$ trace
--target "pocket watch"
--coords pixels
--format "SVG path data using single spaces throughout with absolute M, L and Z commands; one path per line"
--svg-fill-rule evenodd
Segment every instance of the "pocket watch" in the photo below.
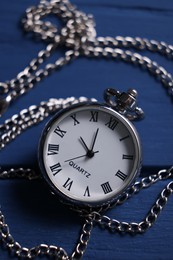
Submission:
M 93 208 L 102 207 L 111 203 L 130 186 L 139 174 L 141 166 L 141 145 L 137 131 L 129 120 L 142 114 L 142 110 L 136 107 L 136 98 L 137 92 L 134 90 L 130 90 L 126 93 L 121 93 L 113 89 L 107 89 L 104 94 L 106 103 L 102 104 L 95 102 L 86 102 L 76 104 L 61 110 L 48 122 L 42 134 L 39 145 L 39 163 L 41 171 L 52 192 L 60 198 L 60 200 L 68 204 L 82 208 L 88 207 Z

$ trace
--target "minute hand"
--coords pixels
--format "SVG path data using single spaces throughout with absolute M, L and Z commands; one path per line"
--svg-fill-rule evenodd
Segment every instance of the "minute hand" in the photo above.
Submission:
M 90 151 L 94 151 L 93 150 L 96 140 L 98 134 L 99 128 L 97 128 L 97 130 L 95 134 L 92 146 Z

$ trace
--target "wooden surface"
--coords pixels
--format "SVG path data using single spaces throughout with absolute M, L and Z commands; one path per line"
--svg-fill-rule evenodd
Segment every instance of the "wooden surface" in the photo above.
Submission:
M 125 90 L 131 87 L 136 88 L 139 93 L 139 104 L 146 112 L 146 119 L 135 124 L 140 134 L 143 146 L 143 175 L 154 173 L 156 168 L 168 167 L 173 164 L 173 154 L 172 150 L 173 144 L 173 104 L 160 83 L 146 72 L 136 67 L 120 62 L 101 59 L 97 60 L 84 58 L 80 58 L 43 81 L 32 91 L 15 102 L 0 121 L 1 123 L 9 117 L 32 104 L 38 104 L 43 100 L 47 100 L 51 97 L 81 96 L 94 97 L 102 101 L 102 91 L 108 87 L 115 87 L 121 90 Z M 24 246 L 30 247 L 42 243 L 54 244 L 62 247 L 70 253 L 75 245 L 81 225 L 81 221 L 77 214 L 67 209 L 51 196 L 45 184 L 40 181 L 9 181 L 0 181 L 0 201 L 1 209 L 6 217 L 6 221 L 10 226 L 10 230 L 15 238 Z M 119 0 L 75 0 L 74 3 L 85 12 L 94 14 L 96 22 L 97 36 L 137 36 L 173 43 L 173 34 L 172 30 L 173 18 L 173 1 L 154 1 Z M 144 234 L 135 236 L 114 234 L 96 227 L 94 230 L 84 259 L 154 259 L 173 259 L 172 250 L 173 232 L 173 200 L 172 197 L 154 226 Z M 45 48 L 45 43 L 34 41 L 23 34 L 19 24 L 20 18 L 28 6 L 38 3 L 38 1 L 30 0 L 20 1 L 15 0 L 11 1 L 1 1 L 0 8 L 0 80 L 4 81 L 15 77 L 37 54 L 39 50 Z M 22 166 L 37 167 L 37 148 L 39 137 L 45 122 L 27 131 L 6 147 L 0 154 L 0 163 L 1 167 Z M 142 220 L 161 190 L 167 182 L 155 184 L 152 188 L 144 190 L 123 205 L 111 210 L 108 215 L 120 220 L 137 222 Z M 173 62 L 155 54 L 143 52 L 143 54 L 155 60 L 172 73 Z M 2 247 L 0 253 L 0 260 L 12 259 Z M 51 60 L 55 60 L 61 53 L 57 52 Z

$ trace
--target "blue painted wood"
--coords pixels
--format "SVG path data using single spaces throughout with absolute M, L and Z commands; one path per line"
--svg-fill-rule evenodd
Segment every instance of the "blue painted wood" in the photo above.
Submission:
M 171 99 L 166 95 L 162 85 L 141 69 L 120 62 L 101 59 L 97 60 L 93 59 L 80 58 L 43 81 L 32 91 L 15 102 L 4 117 L 0 119 L 0 123 L 31 104 L 37 104 L 43 100 L 47 100 L 51 97 L 83 96 L 94 97 L 102 100 L 102 91 L 109 86 L 124 90 L 130 87 L 138 88 L 139 96 L 139 102 L 146 112 L 146 119 L 135 124 L 141 136 L 143 147 L 143 153 L 145 169 L 144 174 L 152 173 L 153 168 L 172 165 L 173 155 L 172 151 L 173 141 L 172 135 L 173 123 L 172 117 L 173 109 Z M 77 215 L 64 207 L 54 198 L 53 199 L 44 183 L 36 181 L 32 182 L 22 181 L 0 181 L 0 204 L 14 236 L 23 246 L 31 246 L 41 243 L 55 244 L 64 247 L 67 251 L 71 252 L 78 237 L 81 221 Z M 72 2 L 87 13 L 93 13 L 97 24 L 97 31 L 99 36 L 114 36 L 118 35 L 127 36 L 139 36 L 151 39 L 162 40 L 172 44 L 173 5 L 172 1 L 149 0 L 137 2 L 136 0 L 92 0 L 82 1 L 76 0 Z M 136 236 L 113 234 L 99 228 L 95 228 L 84 259 L 140 259 L 173 259 L 172 252 L 173 229 L 172 222 L 173 205 L 171 197 L 168 205 L 159 218 L 156 224 L 145 234 Z M 14 0 L 10 2 L 1 1 L 0 9 L 1 13 L 0 20 L 0 81 L 11 79 L 29 63 L 32 58 L 36 56 L 39 50 L 46 47 L 44 43 L 34 41 L 23 35 L 18 22 L 26 7 L 39 2 L 30 0 L 20 1 Z M 39 137 L 45 122 L 27 131 L 19 137 L 0 153 L 0 165 L 9 167 L 17 165 L 30 166 L 37 165 L 37 146 Z M 109 212 L 109 216 L 125 221 L 141 221 L 160 191 L 164 184 L 159 182 L 153 188 L 143 191 L 125 204 Z M 172 69 L 172 61 L 151 53 L 143 52 L 143 54 L 148 56 L 167 68 L 171 73 Z M 0 253 L 0 260 L 12 259 L 2 247 Z M 49 60 L 54 60 L 62 54 L 58 52 Z

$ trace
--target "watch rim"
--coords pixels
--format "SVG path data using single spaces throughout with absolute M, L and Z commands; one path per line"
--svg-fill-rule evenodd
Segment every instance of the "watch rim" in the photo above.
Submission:
M 122 196 L 127 189 L 133 184 L 140 173 L 142 162 L 142 154 L 141 143 L 138 132 L 135 127 L 126 117 L 122 115 L 117 111 L 110 107 L 106 104 L 97 102 L 87 101 L 71 105 L 68 107 L 61 109 L 57 112 L 53 116 L 46 124 L 42 131 L 39 142 L 38 149 L 38 157 L 39 167 L 41 171 L 41 175 L 42 175 L 51 192 L 52 193 L 57 196 L 60 201 L 64 204 L 72 206 L 72 208 L 87 209 L 103 208 L 111 204 L 112 205 L 118 198 Z M 117 195 L 109 199 L 90 202 L 81 201 L 69 197 L 59 190 L 53 183 L 49 177 L 44 164 L 43 149 L 46 137 L 49 130 L 51 126 L 52 126 L 56 119 L 60 119 L 63 115 L 71 111 L 81 107 L 89 108 L 90 106 L 99 108 L 103 111 L 108 111 L 116 115 L 121 122 L 125 122 L 126 128 L 128 124 L 130 129 L 130 133 L 133 133 L 133 143 L 135 140 L 135 151 L 138 156 L 138 158 L 134 172 L 130 180 Z

